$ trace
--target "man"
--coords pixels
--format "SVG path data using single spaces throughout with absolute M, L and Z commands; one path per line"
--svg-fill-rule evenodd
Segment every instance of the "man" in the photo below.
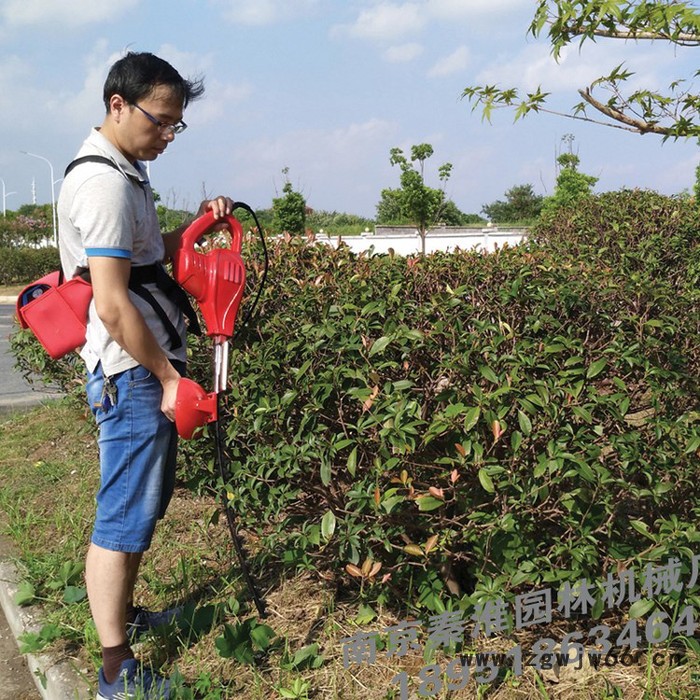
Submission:
M 133 592 L 142 555 L 149 548 L 157 519 L 163 517 L 174 488 L 176 433 L 173 422 L 178 385 L 186 358 L 185 325 L 175 292 L 180 291 L 159 264 L 176 250 L 184 227 L 161 236 L 150 187 L 141 161 L 154 161 L 186 126 L 182 120 L 184 108 L 204 92 L 203 82 L 184 80 L 170 64 L 150 53 L 129 53 L 112 66 L 104 86 L 105 117 L 101 127 L 92 130 L 67 172 L 58 202 L 61 263 L 67 279 L 78 273 L 89 274 L 93 292 L 84 347 L 79 351 L 88 371 L 87 397 L 99 428 L 101 483 L 97 498 L 96 520 L 86 560 L 85 576 L 90 607 L 102 647 L 103 665 L 99 672 L 97 700 L 112 700 L 135 697 L 168 698 L 170 682 L 136 663 L 129 637 L 163 621 L 162 615 L 134 607 Z M 210 209 L 217 219 L 232 212 L 233 202 L 226 196 L 201 203 L 198 215 Z

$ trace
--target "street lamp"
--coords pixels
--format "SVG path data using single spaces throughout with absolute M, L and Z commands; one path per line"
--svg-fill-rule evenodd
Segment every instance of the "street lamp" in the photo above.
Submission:
M 3 202 L 2 206 L 3 212 L 3 217 L 6 217 L 6 198 L 13 194 L 17 192 L 6 192 L 6 187 L 4 179 L 0 178 L 0 182 L 2 183 L 2 198 Z
M 55 200 L 55 184 L 59 181 L 54 180 L 54 170 L 50 161 L 46 158 L 40 155 L 39 155 L 25 151 L 21 151 L 21 153 L 40 159 L 47 163 L 50 169 L 51 187 L 52 218 L 53 233 L 54 245 L 58 246 L 57 227 L 56 203 Z

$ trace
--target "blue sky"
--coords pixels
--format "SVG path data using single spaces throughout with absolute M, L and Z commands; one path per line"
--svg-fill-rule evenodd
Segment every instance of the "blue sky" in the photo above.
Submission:
M 566 51 L 559 65 L 551 58 L 546 38 L 534 39 L 526 35 L 535 0 L 168 0 L 0 0 L 0 177 L 5 180 L 8 210 L 32 201 L 32 179 L 39 204 L 51 201 L 49 166 L 43 161 L 20 153 L 27 150 L 50 160 L 57 180 L 91 128 L 103 121 L 102 85 L 110 64 L 127 50 L 151 51 L 171 62 L 184 76 L 203 75 L 208 89 L 203 99 L 189 106 L 184 118 L 190 126 L 151 167 L 152 183 L 169 206 L 194 209 L 204 195 L 225 193 L 256 208 L 269 207 L 284 185 L 283 168 L 289 168 L 289 178 L 313 209 L 348 212 L 373 218 L 383 188 L 398 186 L 399 171 L 389 164 L 389 149 L 427 142 L 435 151 L 426 168 L 427 183 L 438 187 L 437 168 L 447 161 L 454 165 L 446 191 L 462 211 L 476 213 L 515 185 L 530 183 L 539 194 L 551 194 L 555 178 L 555 154 L 565 146 L 562 137 L 572 133 L 583 172 L 600 177 L 597 191 L 639 186 L 672 195 L 692 187 L 700 157 L 694 141 L 665 142 L 652 135 L 643 136 L 543 114 L 513 123 L 512 112 L 497 112 L 490 126 L 460 97 L 465 86 L 486 82 L 532 90 L 540 84 L 553 93 L 551 105 L 564 110 L 579 101 L 576 90 L 624 61 L 640 87 L 661 88 L 677 77 L 691 77 L 697 65 L 693 48 L 600 41 Z

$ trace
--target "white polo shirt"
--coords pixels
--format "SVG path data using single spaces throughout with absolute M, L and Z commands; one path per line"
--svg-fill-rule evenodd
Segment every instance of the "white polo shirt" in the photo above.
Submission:
M 84 162 L 74 167 L 63 181 L 58 202 L 59 244 L 62 269 L 67 280 L 74 276 L 77 268 L 88 266 L 88 258 L 95 256 L 115 257 L 130 260 L 133 266 L 149 265 L 163 260 L 165 252 L 151 189 L 142 167 L 134 167 L 97 129 L 93 129 L 76 156 L 98 155 L 108 158 L 117 165 L 118 170 L 103 163 Z M 93 301 L 89 308 L 86 342 L 79 353 L 92 373 L 100 361 L 105 375 L 110 376 L 139 364 L 110 336 L 96 313 Z M 181 347 L 171 352 L 168 332 L 149 303 L 130 291 L 131 300 L 141 313 L 160 346 L 170 358 L 182 361 L 186 360 L 185 324 L 179 309 L 155 284 L 146 284 L 147 288 L 165 311 L 182 339 Z

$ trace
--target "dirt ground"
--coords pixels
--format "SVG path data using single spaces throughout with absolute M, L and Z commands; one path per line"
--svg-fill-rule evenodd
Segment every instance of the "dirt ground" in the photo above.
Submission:
M 19 652 L 17 644 L 4 616 L 0 609 L 0 700 L 40 700 L 41 696 L 38 690 L 24 658 Z

